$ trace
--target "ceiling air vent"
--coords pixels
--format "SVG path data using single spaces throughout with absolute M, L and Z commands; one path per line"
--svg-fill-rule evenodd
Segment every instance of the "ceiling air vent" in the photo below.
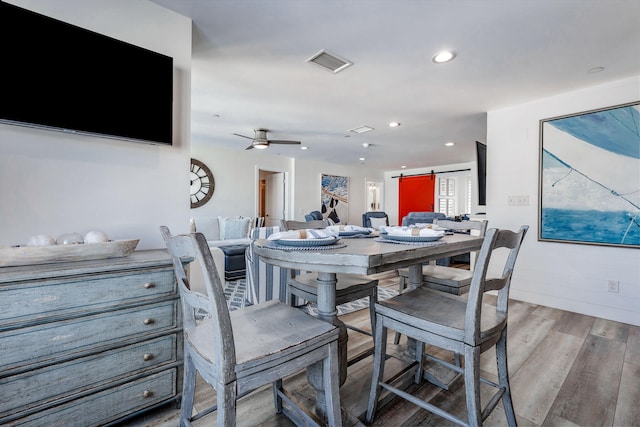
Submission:
M 326 70 L 333 72 L 334 74 L 339 72 L 345 69 L 353 64 L 353 63 L 337 56 L 323 49 L 311 57 L 306 62 L 312 63 Z
M 374 130 L 374 128 L 364 125 L 363 126 L 357 127 L 349 130 L 350 132 L 354 132 L 359 134 L 367 132 Z

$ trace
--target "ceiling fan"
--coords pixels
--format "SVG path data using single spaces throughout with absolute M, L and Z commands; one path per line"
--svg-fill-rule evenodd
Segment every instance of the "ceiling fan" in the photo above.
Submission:
M 249 137 L 235 133 L 233 135 L 239 136 L 245 138 L 252 140 L 252 144 L 247 147 L 246 150 L 255 148 L 260 149 L 265 149 L 271 144 L 289 144 L 298 145 L 302 143 L 299 141 L 277 140 L 268 140 L 267 135 L 268 129 L 258 128 L 254 130 L 255 134 L 254 138 Z

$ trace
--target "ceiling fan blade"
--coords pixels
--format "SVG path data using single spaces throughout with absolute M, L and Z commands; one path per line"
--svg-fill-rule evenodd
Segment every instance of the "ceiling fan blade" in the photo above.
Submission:
M 302 143 L 299 141 L 278 140 L 268 140 L 268 143 L 279 144 L 294 144 L 298 145 Z
M 249 150 L 254 148 L 254 145 L 252 144 L 250 145 L 249 146 L 245 148 L 245 150 Z
M 249 137 L 235 133 L 233 133 L 233 135 L 249 139 L 253 140 L 255 138 Z

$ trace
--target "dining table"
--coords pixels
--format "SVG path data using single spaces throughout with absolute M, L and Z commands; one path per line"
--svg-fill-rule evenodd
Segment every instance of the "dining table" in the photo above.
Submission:
M 263 239 L 254 241 L 254 252 L 266 263 L 295 270 L 317 272 L 318 299 L 317 304 L 318 317 L 339 327 L 340 331 L 338 346 L 340 385 L 344 384 L 347 376 L 347 347 L 348 335 L 345 325 L 337 318 L 336 297 L 336 273 L 348 273 L 369 275 L 406 267 L 410 268 L 406 292 L 422 285 L 422 265 L 430 261 L 479 250 L 483 241 L 483 237 L 457 233 L 448 235 L 434 241 L 399 241 L 388 239 L 376 232 L 365 237 L 353 238 L 341 238 L 331 245 L 321 246 L 285 246 L 271 240 Z M 316 391 L 317 411 L 324 415 L 325 401 L 322 386 L 322 364 L 317 364 L 307 369 L 307 377 L 310 384 Z

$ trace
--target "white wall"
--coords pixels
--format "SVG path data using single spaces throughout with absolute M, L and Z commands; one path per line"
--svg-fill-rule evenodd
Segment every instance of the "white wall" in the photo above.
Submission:
M 511 296 L 516 299 L 637 325 L 640 325 L 640 250 L 636 249 L 561 243 L 538 242 L 538 215 L 537 198 L 538 190 L 539 120 L 569 114 L 640 100 L 640 77 L 634 77 L 509 108 L 488 112 L 487 163 L 487 216 L 491 227 L 516 229 L 524 223 L 530 226 L 514 274 Z M 527 206 L 507 206 L 507 195 L 528 195 L 531 203 Z M 608 293 L 606 283 L 608 279 L 620 280 L 620 294 Z M 640 176 L 630 176 L 637 182 L 640 188 Z
M 85 233 L 93 229 L 102 229 L 113 239 L 141 239 L 137 249 L 164 247 L 157 227 L 163 223 L 177 232 L 188 232 L 189 204 L 187 186 L 190 146 L 189 142 L 190 102 L 191 20 L 144 0 L 93 0 L 89 2 L 68 0 L 11 0 L 16 5 L 174 57 L 174 146 L 164 147 L 0 124 L 0 245 L 24 244 L 31 235 L 44 233 L 56 236 L 66 232 Z
M 362 225 L 362 215 L 366 210 L 365 179 L 383 179 L 383 173 L 372 169 L 361 164 L 345 166 L 328 163 L 307 161 L 296 161 L 295 180 L 296 185 L 294 195 L 295 204 L 294 209 L 294 219 L 304 220 L 304 215 L 313 210 L 321 210 L 321 175 L 323 174 L 349 177 L 349 206 L 347 219 L 341 218 L 341 223 L 358 225 Z
M 192 146 L 192 156 L 204 162 L 213 172 L 216 184 L 214 194 L 210 201 L 201 207 L 191 210 L 191 215 L 194 219 L 197 227 L 205 233 L 212 228 L 211 222 L 219 216 L 257 216 L 257 189 L 258 169 L 286 173 L 289 180 L 289 197 L 290 203 L 287 208 L 289 219 L 304 220 L 304 215 L 320 208 L 320 174 L 328 174 L 346 176 L 350 177 L 349 215 L 346 223 L 361 225 L 361 214 L 365 211 L 365 178 L 374 179 L 382 179 L 382 173 L 360 165 L 349 166 L 303 160 L 269 154 L 267 150 L 231 150 L 209 146 L 205 143 L 194 142 Z

